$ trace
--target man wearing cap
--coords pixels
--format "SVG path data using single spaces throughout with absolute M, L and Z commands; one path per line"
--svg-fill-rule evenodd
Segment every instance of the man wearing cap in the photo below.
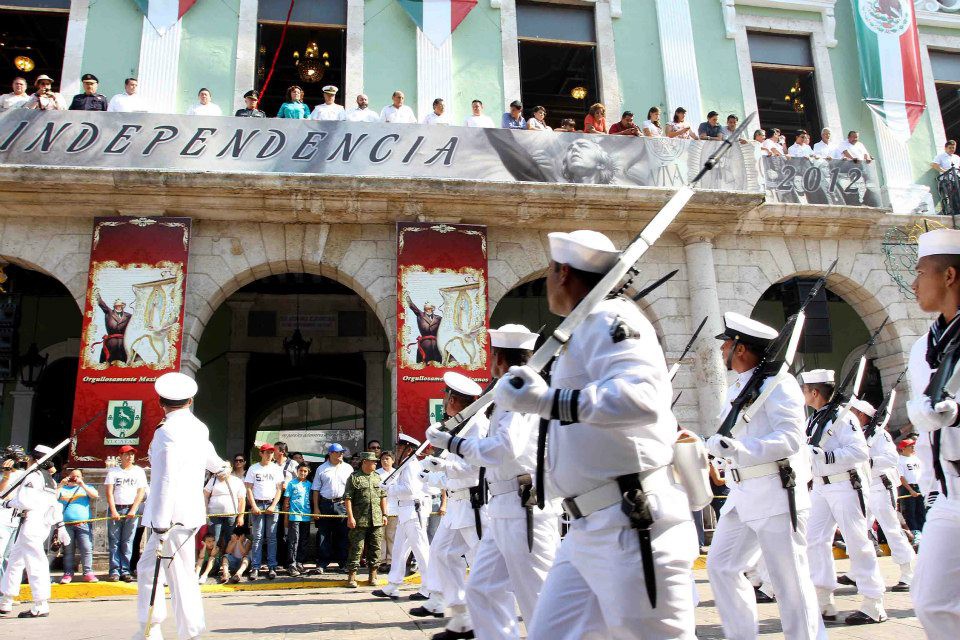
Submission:
M 900 508 L 907 526 L 912 532 L 921 532 L 924 526 L 926 513 L 924 505 L 924 498 L 921 492 L 921 485 L 924 466 L 916 452 L 917 440 L 908 437 L 900 441 L 897 445 L 898 454 L 897 469 L 899 480 L 898 492 L 901 497 Z
M 399 599 L 399 591 L 405 577 L 406 559 L 412 550 L 421 574 L 425 576 L 429 571 L 429 545 L 426 528 L 431 503 L 428 490 L 421 475 L 425 468 L 415 454 L 421 443 L 410 435 L 401 433 L 398 437 L 397 450 L 398 465 L 403 465 L 389 481 L 391 498 L 398 502 L 397 525 L 392 552 L 392 562 L 386 587 L 371 592 L 374 596 L 393 599 Z M 428 600 L 430 596 L 429 590 L 423 584 L 414 599 Z
M 261 461 L 249 467 L 244 481 L 247 495 L 247 503 L 250 507 L 250 524 L 252 532 L 252 545 L 250 554 L 251 564 L 249 580 L 256 580 L 261 566 L 263 548 L 266 544 L 267 551 L 268 579 L 276 579 L 277 557 L 277 542 L 278 506 L 281 499 L 284 483 L 283 469 L 273 461 L 275 453 L 275 446 L 269 443 L 263 443 L 259 448 Z
M 417 120 L 416 116 L 411 108 L 404 104 L 405 95 L 402 91 L 398 90 L 392 94 L 392 104 L 385 107 L 381 110 L 380 117 L 380 122 L 393 123 L 416 124 Z
M 327 460 L 317 469 L 312 484 L 312 505 L 314 513 L 329 516 L 345 516 L 344 494 L 347 483 L 354 470 L 351 466 L 343 461 L 344 447 L 336 442 L 328 446 Z M 330 562 L 336 562 L 341 570 L 346 568 L 348 540 L 346 523 L 345 519 L 338 517 L 316 518 L 318 531 L 317 542 L 317 570 L 322 574 Z
M 369 584 L 376 587 L 378 576 L 378 565 L 384 529 L 387 521 L 386 514 L 387 503 L 386 492 L 381 485 L 381 476 L 376 472 L 377 456 L 372 452 L 361 452 L 360 457 L 360 468 L 351 475 L 346 485 L 344 496 L 344 504 L 346 509 L 349 544 L 347 568 L 348 572 L 347 586 L 353 588 L 358 586 L 356 578 L 361 558 L 361 553 L 365 550 L 369 575 Z
M 167 615 L 166 604 L 162 588 L 157 592 L 149 628 L 146 624 L 151 607 L 151 590 L 158 561 L 162 555 L 160 585 L 164 582 L 169 586 L 180 640 L 198 638 L 205 629 L 204 614 L 195 569 L 195 548 L 192 538 L 206 520 L 203 489 L 205 472 L 229 474 L 229 464 L 219 457 L 210 442 L 207 426 L 194 416 L 190 409 L 197 391 L 197 383 L 184 373 L 170 372 L 159 377 L 154 384 L 160 406 L 166 416 L 154 433 L 149 449 L 151 469 L 150 488 L 142 519 L 150 534 L 137 566 L 138 616 L 140 628 L 134 639 L 158 640 L 162 638 L 160 627 Z
M 117 581 L 132 582 L 131 563 L 133 540 L 139 521 L 137 516 L 140 506 L 144 499 L 148 485 L 144 469 L 135 464 L 137 450 L 129 444 L 119 448 L 120 464 L 109 469 L 104 482 L 109 516 L 108 526 L 109 581 Z
M 776 596 L 784 634 L 787 638 L 812 640 L 821 636 L 823 626 L 818 613 L 815 593 L 807 564 L 806 535 L 810 503 L 806 487 L 810 474 L 804 435 L 803 394 L 793 377 L 769 377 L 762 382 L 760 393 L 774 385 L 774 390 L 751 421 L 739 427 L 735 438 L 715 434 L 707 440 L 707 450 L 724 463 L 726 483 L 730 490 L 721 513 L 707 559 L 707 569 L 726 637 L 733 639 L 756 638 L 759 632 L 755 592 L 743 572 L 753 565 L 759 552 L 762 557 Z M 766 375 L 756 369 L 765 350 L 779 334 L 773 328 L 737 313 L 728 312 L 723 315 L 724 332 L 717 336 L 727 370 L 738 375 L 728 390 L 720 421 L 727 417 L 734 403 L 755 375 Z M 795 489 L 781 479 L 795 474 Z
M 310 116 L 311 120 L 334 121 L 341 121 L 345 120 L 345 112 L 343 107 L 335 102 L 336 95 L 338 91 L 337 87 L 331 85 L 327 85 L 322 88 L 323 94 L 323 102 L 315 107 Z
M 912 581 L 916 555 L 901 526 L 896 507 L 896 488 L 900 483 L 900 477 L 897 466 L 899 456 L 890 434 L 881 425 L 873 425 L 872 433 L 865 433 L 870 458 L 869 462 L 871 482 L 867 504 L 871 517 L 867 519 L 868 531 L 872 529 L 873 518 L 876 519 L 885 536 L 893 558 L 900 568 L 900 577 L 898 583 L 890 589 L 895 592 L 907 592 Z M 866 429 L 876 414 L 876 408 L 865 400 L 854 398 L 850 403 L 852 413 L 858 421 L 862 428 Z
M 67 103 L 64 97 L 59 93 L 52 90 L 53 79 L 43 73 L 35 79 L 35 93 L 31 95 L 29 100 L 23 104 L 21 108 L 39 110 L 67 110 Z
M 482 638 L 520 638 L 515 608 L 518 603 L 523 620 L 532 620 L 537 600 L 560 543 L 559 528 L 559 505 L 554 501 L 547 501 L 545 510 L 536 509 L 533 482 L 536 465 L 536 440 L 538 416 L 505 410 L 499 405 L 494 405 L 487 435 L 461 433 L 455 437 L 434 427 L 429 428 L 426 435 L 432 444 L 455 452 L 469 463 L 484 467 L 490 497 L 487 509 L 489 534 L 482 538 L 476 551 L 466 591 L 466 600 L 476 636 Z M 491 374 L 495 379 L 504 376 L 510 367 L 525 365 L 533 352 L 538 336 L 521 324 L 508 324 L 489 332 L 491 343 Z
M 98 80 L 95 75 L 89 73 L 82 75 L 81 80 L 83 86 L 84 92 L 74 96 L 68 110 L 99 111 L 107 111 L 108 107 L 108 100 L 104 95 L 97 92 L 98 86 Z
M 255 90 L 249 90 L 244 94 L 245 108 L 239 109 L 235 112 L 235 117 L 248 117 L 265 118 L 266 114 L 257 108 L 259 99 L 259 93 Z
M 960 230 L 938 229 L 922 234 L 918 240 L 918 263 L 912 288 L 921 311 L 939 314 L 930 330 L 915 343 L 910 353 L 909 372 L 912 399 L 907 403 L 909 417 L 930 450 L 929 460 L 920 459 L 925 466 L 932 466 L 940 494 L 927 514 L 911 592 L 917 616 L 930 640 L 955 639 L 960 623 L 960 531 L 960 433 L 957 402 L 948 396 L 935 404 L 930 399 L 933 389 L 928 390 L 932 377 L 943 366 L 955 368 L 949 351 L 960 339 Z
M 833 370 L 817 369 L 799 374 L 805 403 L 815 411 L 808 423 L 807 436 L 812 436 L 819 428 L 823 435 L 818 443 L 809 445 L 814 480 L 807 546 L 811 575 L 816 590 L 821 613 L 826 621 L 836 620 L 837 614 L 833 593 L 838 584 L 832 549 L 835 532 L 838 527 L 843 536 L 850 561 L 850 568 L 847 574 L 855 583 L 863 599 L 859 609 L 844 620 L 848 624 L 867 624 L 883 622 L 888 618 L 883 606 L 884 583 L 873 545 L 867 535 L 866 498 L 868 479 L 861 469 L 869 464 L 869 451 L 860 423 L 848 412 L 840 425 L 836 422 L 838 417 L 823 414 L 829 410 L 829 400 L 834 391 L 834 374 Z
M 505 410 L 538 415 L 550 421 L 546 447 L 550 485 L 561 498 L 572 523 L 543 586 L 529 629 L 530 640 L 594 637 L 613 638 L 694 638 L 692 566 L 698 546 L 686 494 L 673 477 L 671 465 L 677 425 L 670 409 L 673 394 L 664 358 L 653 327 L 629 298 L 615 295 L 597 304 L 565 344 L 554 363 L 550 386 L 530 366 L 511 367 L 495 386 L 494 402 Z M 549 234 L 551 259 L 546 276 L 549 311 L 567 317 L 615 263 L 620 253 L 609 239 L 596 231 Z

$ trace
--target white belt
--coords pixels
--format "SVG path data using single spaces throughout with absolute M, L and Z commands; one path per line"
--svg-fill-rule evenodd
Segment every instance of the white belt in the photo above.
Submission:
M 851 478 L 849 470 L 844 472 L 825 476 L 815 476 L 815 484 L 834 484 L 840 482 L 850 482 Z
M 456 501 L 465 500 L 469 498 L 469 494 L 470 490 L 466 488 L 464 489 L 452 490 L 448 490 L 447 495 L 448 501 Z
M 739 484 L 747 480 L 779 474 L 779 466 L 777 462 L 771 462 L 740 468 L 731 468 L 729 471 L 731 479 L 735 482 Z
M 623 499 L 618 482 L 614 480 L 578 496 L 567 498 L 562 501 L 562 506 L 567 515 L 574 519 L 584 518 L 595 512 L 620 503 Z M 640 473 L 641 486 L 644 492 L 648 493 L 672 486 L 673 482 L 672 469 L 669 465 L 648 471 Z
M 497 496 L 513 492 L 515 493 L 519 491 L 519 483 L 517 478 L 511 478 L 507 480 L 494 482 L 489 482 L 488 485 L 489 492 L 491 496 Z

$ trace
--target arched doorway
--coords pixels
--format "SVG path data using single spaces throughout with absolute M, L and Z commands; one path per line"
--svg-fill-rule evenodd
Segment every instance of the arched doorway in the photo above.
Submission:
M 549 310 L 546 294 L 546 277 L 539 277 L 517 286 L 512 289 L 500 299 L 491 313 L 490 328 L 496 328 L 505 324 L 522 324 L 532 331 L 538 331 L 543 335 L 549 335 L 561 322 L 562 318 L 553 314 Z

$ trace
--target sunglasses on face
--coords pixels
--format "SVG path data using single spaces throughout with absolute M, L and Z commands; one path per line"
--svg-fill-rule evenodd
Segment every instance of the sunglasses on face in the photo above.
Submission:
M 241 458 L 237 458 L 233 461 L 236 463 L 241 463 L 245 462 L 245 459 Z

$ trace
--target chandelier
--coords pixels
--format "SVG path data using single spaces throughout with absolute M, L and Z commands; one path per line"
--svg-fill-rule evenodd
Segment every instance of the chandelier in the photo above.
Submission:
M 799 78 L 798 77 L 790 88 L 788 93 L 784 97 L 785 102 L 789 103 L 794 111 L 798 113 L 804 113 L 805 107 L 801 99 L 801 87 Z
M 587 94 L 587 89 L 582 86 L 576 86 L 571 89 L 570 93 L 571 97 L 577 100 L 582 100 L 586 98 Z
M 298 69 L 298 75 L 303 82 L 310 83 L 315 83 L 321 81 L 324 76 L 326 70 L 330 65 L 329 59 L 331 55 L 325 50 L 321 55 L 317 42 L 311 41 L 304 50 L 302 60 L 299 51 L 293 51 L 294 64 Z
M 31 72 L 35 67 L 35 63 L 30 57 L 26 56 L 18 56 L 14 58 L 14 65 L 18 70 L 22 72 L 27 73 Z

